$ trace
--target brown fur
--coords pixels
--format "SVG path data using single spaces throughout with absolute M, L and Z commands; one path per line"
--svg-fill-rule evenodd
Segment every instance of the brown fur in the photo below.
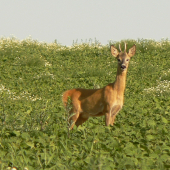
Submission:
M 70 114 L 75 113 L 70 119 L 71 124 L 70 129 L 72 129 L 75 123 L 78 126 L 83 124 L 90 117 L 102 116 L 105 115 L 105 120 L 106 126 L 112 125 L 113 126 L 115 118 L 117 114 L 121 109 L 123 105 L 124 101 L 124 93 L 126 82 L 126 76 L 130 58 L 135 54 L 136 50 L 136 46 L 134 45 L 130 48 L 128 53 L 124 52 L 119 52 L 112 44 L 111 47 L 111 54 L 118 59 L 118 65 L 116 79 L 114 83 L 109 84 L 106 86 L 100 89 L 79 89 L 81 88 L 73 89 L 64 92 L 63 97 L 63 102 L 66 107 L 67 103 L 68 97 L 70 97 L 72 102 L 72 108 L 70 112 Z

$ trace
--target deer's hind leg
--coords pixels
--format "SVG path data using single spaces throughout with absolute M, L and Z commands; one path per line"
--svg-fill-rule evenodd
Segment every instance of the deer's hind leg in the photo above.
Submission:
M 69 128 L 70 130 L 73 129 L 73 128 L 75 124 L 75 123 L 79 117 L 79 112 L 70 112 L 70 116 L 69 121 L 70 127 Z M 73 114 L 73 115 L 72 116 L 72 114 Z
M 73 104 L 73 108 L 72 108 L 69 113 L 70 115 L 69 121 L 70 127 L 69 128 L 70 130 L 73 129 L 74 126 L 76 122 L 79 117 L 80 114 L 79 107 L 80 109 L 79 105 L 74 106 Z
M 82 125 L 85 121 L 87 121 L 89 117 L 83 117 L 83 115 L 81 113 L 77 120 L 75 124 L 76 124 L 76 126 Z

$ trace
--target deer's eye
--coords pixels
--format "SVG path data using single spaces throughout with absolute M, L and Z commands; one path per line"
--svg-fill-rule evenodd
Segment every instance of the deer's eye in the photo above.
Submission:
M 119 62 L 122 60 L 118 59 L 118 63 Z
M 129 61 L 129 59 L 125 60 L 128 61 Z

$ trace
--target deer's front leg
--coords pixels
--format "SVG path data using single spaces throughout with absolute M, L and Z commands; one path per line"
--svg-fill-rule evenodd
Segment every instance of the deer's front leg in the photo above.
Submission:
M 112 109 L 111 117 L 110 121 L 110 125 L 113 126 L 116 116 L 121 109 L 122 107 L 119 105 L 115 105 Z
M 106 126 L 109 126 L 111 121 L 111 108 L 108 104 L 104 109 L 105 117 L 105 122 Z
M 113 126 L 114 125 L 115 117 L 116 119 L 116 114 L 111 116 L 110 125 Z
M 111 114 L 107 112 L 105 115 L 105 122 L 106 126 L 109 126 L 110 124 L 111 118 Z

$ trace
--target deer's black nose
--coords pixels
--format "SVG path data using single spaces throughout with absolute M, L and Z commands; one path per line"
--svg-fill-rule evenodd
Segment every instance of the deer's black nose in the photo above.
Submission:
M 121 69 L 124 69 L 122 70 L 126 69 L 126 66 L 125 65 L 121 65 Z

